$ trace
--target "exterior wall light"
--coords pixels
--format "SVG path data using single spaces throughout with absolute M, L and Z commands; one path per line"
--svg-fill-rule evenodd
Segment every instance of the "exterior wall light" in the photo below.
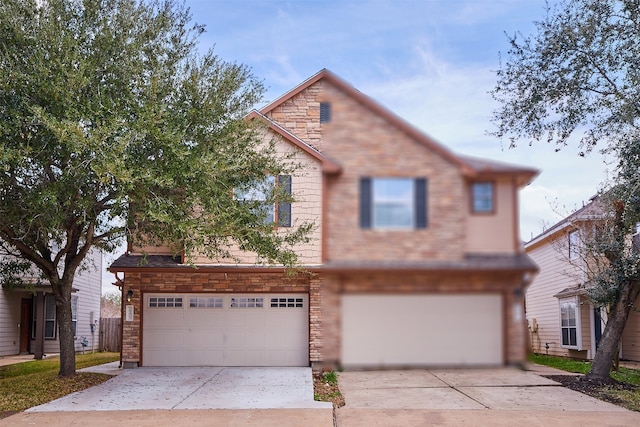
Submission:
M 133 296 L 133 292 L 132 289 L 130 289 L 127 291 L 126 298 L 127 298 L 127 302 L 130 302 Z

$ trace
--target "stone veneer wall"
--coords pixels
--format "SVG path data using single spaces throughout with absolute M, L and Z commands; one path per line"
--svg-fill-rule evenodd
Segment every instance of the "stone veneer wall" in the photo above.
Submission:
M 319 300 L 320 284 L 318 277 L 305 273 L 299 273 L 294 276 L 288 276 L 281 272 L 249 272 L 245 273 L 203 272 L 145 273 L 126 273 L 124 290 L 134 289 L 132 301 L 123 303 L 123 320 L 125 319 L 124 309 L 126 305 L 134 305 L 134 318 L 132 322 L 123 321 L 123 336 L 122 361 L 125 366 L 130 367 L 142 365 L 142 324 L 144 320 L 141 315 L 142 309 L 143 294 L 148 292 L 159 293 L 163 292 L 192 293 L 308 293 L 310 303 L 310 363 L 317 361 L 320 356 L 320 338 L 321 332 L 318 320 L 319 316 L 318 304 Z
M 521 275 L 517 273 L 508 273 L 494 274 L 483 272 L 410 273 L 396 272 L 384 273 L 356 273 L 326 274 L 323 278 L 324 288 L 322 293 L 324 330 L 322 360 L 326 365 L 339 365 L 341 346 L 341 326 L 340 319 L 342 294 L 354 294 L 391 293 L 395 294 L 426 293 L 444 294 L 449 293 L 497 293 L 503 296 L 503 323 L 505 330 L 497 332 L 505 337 L 504 348 L 504 362 L 509 365 L 522 365 L 526 360 L 526 322 L 524 318 L 523 292 L 518 291 L 521 284 Z
M 413 138 L 345 93 L 325 82 L 318 82 L 275 108 L 268 114 L 272 119 L 306 141 L 319 139 L 319 143 L 314 142 L 324 155 L 337 160 L 344 169 L 338 177 L 329 179 L 326 190 L 327 216 L 323 217 L 326 243 L 325 261 L 338 260 L 460 260 L 465 252 L 468 205 L 464 179 L 458 167 Z M 423 230 L 364 230 L 359 227 L 359 181 L 360 177 L 400 177 L 413 178 L 424 177 L 428 179 L 428 228 Z M 331 103 L 331 119 L 330 123 L 319 124 L 319 105 L 321 101 Z

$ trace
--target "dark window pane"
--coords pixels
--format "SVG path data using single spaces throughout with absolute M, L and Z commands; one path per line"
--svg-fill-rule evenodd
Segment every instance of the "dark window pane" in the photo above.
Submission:
M 330 122 L 331 118 L 331 103 L 321 102 L 320 105 L 320 123 L 325 123 Z

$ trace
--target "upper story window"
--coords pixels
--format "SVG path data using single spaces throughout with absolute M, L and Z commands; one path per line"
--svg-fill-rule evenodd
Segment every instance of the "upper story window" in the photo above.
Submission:
M 320 123 L 327 123 L 331 121 L 331 104 L 326 102 L 321 102 L 320 105 Z
M 268 194 L 277 186 L 284 194 L 291 195 L 291 175 L 279 175 L 278 177 L 270 176 L 244 189 L 234 189 L 234 199 L 242 201 L 256 202 L 259 210 L 257 213 L 264 217 L 264 223 L 269 224 L 276 223 L 281 227 L 291 227 L 291 203 L 287 201 L 272 203 L 268 202 Z
M 570 260 L 576 260 L 579 256 L 579 234 L 578 230 L 575 230 L 568 233 L 568 256 Z
M 389 229 L 404 229 L 427 228 L 427 180 L 423 178 L 360 178 L 360 224 L 362 228 Z
M 476 182 L 471 185 L 472 213 L 491 213 L 495 212 L 495 205 L 494 207 L 495 198 L 494 183 L 490 182 Z

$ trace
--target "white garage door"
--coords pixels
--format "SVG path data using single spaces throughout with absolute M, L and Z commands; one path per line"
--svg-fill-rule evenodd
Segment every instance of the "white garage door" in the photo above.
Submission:
M 304 294 L 235 294 L 231 295 L 209 294 L 146 294 L 144 300 L 143 327 L 143 366 L 309 366 L 308 331 L 308 297 Z
M 416 365 L 443 366 L 468 365 L 498 365 L 503 363 L 503 343 L 502 300 L 501 295 L 473 295 L 467 294 L 445 295 L 345 295 L 342 299 L 342 362 L 344 366 L 361 367 Z

